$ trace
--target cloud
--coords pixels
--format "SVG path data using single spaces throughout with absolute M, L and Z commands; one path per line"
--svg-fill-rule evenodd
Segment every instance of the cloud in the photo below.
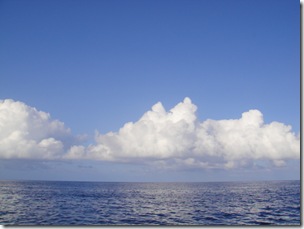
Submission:
M 63 123 L 57 120 L 52 120 L 50 114 L 40 111 L 21 102 L 16 101 L 9 99 L 4 100 L 0 100 L 0 157 L 8 159 L 11 158 L 23 158 L 46 159 L 61 159 L 68 148 L 75 142 L 77 142 L 76 138 L 72 136 L 70 129 L 66 128 Z
M 300 139 L 292 131 L 292 127 L 279 122 L 264 123 L 262 112 L 255 110 L 250 110 L 243 113 L 239 119 L 216 120 L 208 119 L 204 121 L 199 121 L 196 114 L 197 108 L 188 97 L 167 112 L 159 101 L 136 122 L 128 122 L 117 132 L 110 132 L 106 134 L 95 133 L 95 143 L 88 146 L 78 144 L 77 139 L 61 121 L 51 119 L 49 114 L 38 110 L 23 103 L 7 99 L 0 102 L 0 158 L 21 158 L 79 160 L 91 160 L 114 161 L 129 163 L 143 163 L 164 168 L 172 167 L 195 168 L 224 168 L 229 169 L 241 167 L 260 166 L 269 162 L 278 167 L 284 166 L 289 159 L 300 159 Z
M 106 134 L 95 133 L 96 144 L 89 146 L 86 150 L 77 148 L 73 154 L 70 154 L 71 158 L 76 157 L 89 158 L 101 160 L 129 162 L 131 161 L 146 162 L 158 162 L 161 164 L 177 164 L 183 166 L 202 168 L 230 168 L 250 166 L 262 160 L 270 161 L 276 166 L 284 166 L 285 160 L 292 159 L 298 159 L 300 155 L 300 145 L 299 138 L 291 131 L 291 127 L 279 122 L 273 122 L 269 124 L 264 124 L 262 112 L 255 110 L 245 111 L 239 119 L 219 120 L 213 120 L 209 119 L 202 122 L 198 121 L 196 113 L 197 108 L 188 97 L 183 101 L 167 112 L 159 101 L 135 123 L 131 122 L 126 123 L 118 132 L 110 132 Z
M 264 124 L 262 112 L 256 110 L 252 110 L 243 113 L 240 119 L 224 120 L 207 120 L 201 123 L 197 129 L 197 140 L 194 150 L 196 157 L 201 158 L 205 155 L 211 157 L 218 157 L 223 159 L 227 168 L 232 168 L 239 165 L 246 165 L 251 161 L 266 160 L 270 160 L 277 166 L 283 165 L 283 160 L 294 159 L 298 159 L 300 155 L 300 143 L 299 138 L 295 134 L 291 132 L 291 127 L 278 122 L 272 122 L 269 124 Z

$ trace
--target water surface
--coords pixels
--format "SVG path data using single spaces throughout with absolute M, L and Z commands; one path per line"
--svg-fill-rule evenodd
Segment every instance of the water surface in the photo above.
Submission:
M 44 181 L 0 181 L 0 224 L 5 225 L 300 225 L 300 181 L 234 182 L 187 183 L 125 183 L 93 182 L 66 182 Z

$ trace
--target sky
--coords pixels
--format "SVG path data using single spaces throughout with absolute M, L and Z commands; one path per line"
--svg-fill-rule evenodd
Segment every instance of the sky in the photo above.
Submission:
M 0 64 L 0 179 L 112 181 L 211 181 L 300 179 L 300 3 L 294 0 L 189 0 L 54 0 L 50 1 L 30 0 L 1 0 L 0 5 Z

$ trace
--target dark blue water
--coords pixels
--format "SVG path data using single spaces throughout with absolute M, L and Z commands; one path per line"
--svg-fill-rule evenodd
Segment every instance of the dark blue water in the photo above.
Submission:
M 0 181 L 0 224 L 5 225 L 300 225 L 300 181 L 241 182 L 197 183 L 119 183 L 85 182 L 15 181 Z

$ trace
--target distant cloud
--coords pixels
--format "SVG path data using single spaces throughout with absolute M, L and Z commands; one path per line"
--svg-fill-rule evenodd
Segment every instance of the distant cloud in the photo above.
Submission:
M 269 124 L 264 124 L 262 113 L 257 110 L 251 110 L 242 114 L 241 119 L 221 120 L 207 120 L 203 122 L 199 122 L 196 115 L 197 108 L 188 97 L 183 101 L 167 112 L 160 102 L 154 105 L 151 110 L 147 112 L 135 123 L 130 122 L 125 124 L 117 133 L 110 132 L 104 135 L 96 133 L 96 144 L 88 147 L 85 157 L 103 160 L 116 161 L 157 161 L 167 164 L 177 163 L 183 166 L 203 168 L 232 168 L 252 164 L 252 161 L 265 160 L 271 160 L 275 166 L 280 166 L 284 165 L 284 161 L 290 159 L 298 159 L 300 155 L 300 146 L 299 137 L 291 132 L 291 127 L 278 122 L 273 122 Z
M 227 169 L 250 166 L 257 162 L 264 161 L 269 161 L 275 166 L 283 166 L 290 159 L 300 159 L 300 138 L 292 132 L 291 127 L 279 122 L 264 123 L 262 113 L 257 110 L 251 110 L 243 113 L 239 119 L 219 120 L 207 120 L 200 122 L 197 118 L 196 112 L 197 108 L 188 97 L 169 111 L 165 110 L 162 104 L 158 102 L 136 122 L 128 122 L 117 132 L 110 132 L 106 134 L 96 133 L 95 139 L 96 143 L 86 147 L 75 143 L 69 129 L 61 122 L 51 119 L 49 114 L 37 110 L 22 103 L 11 100 L 0 101 L 0 158 L 9 158 L 81 159 L 128 162 L 150 163 L 156 166 L 178 166 L 192 168 L 223 168 Z
M 5 100 L 0 100 L 0 157 L 8 159 L 11 158 L 24 158 L 47 159 L 61 159 L 65 152 L 70 146 L 72 144 L 77 141 L 76 138 L 71 135 L 70 129 L 66 128 L 63 123 L 57 120 L 52 120 L 49 114 L 38 110 L 23 103 L 9 99 Z

